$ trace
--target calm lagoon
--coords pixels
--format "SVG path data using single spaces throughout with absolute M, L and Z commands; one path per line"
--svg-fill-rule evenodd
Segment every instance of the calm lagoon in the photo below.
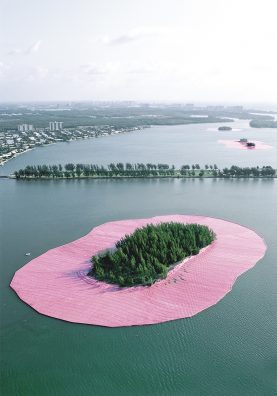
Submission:
M 277 168 L 277 129 L 257 129 L 249 127 L 249 121 L 239 121 L 225 124 L 232 127 L 233 131 L 218 131 L 218 127 L 223 124 L 202 124 L 154 127 L 134 132 L 55 144 L 37 148 L 22 154 L 8 162 L 0 168 L 0 175 L 7 175 L 27 165 L 67 163 L 71 162 L 78 163 L 90 163 L 107 165 L 112 162 L 168 163 L 177 166 L 198 163 L 202 166 L 215 163 L 220 167 L 235 165 L 242 166 L 270 165 Z M 246 137 L 249 141 L 254 140 L 261 141 L 273 147 L 268 150 L 238 150 L 228 148 L 218 142 L 218 140 L 238 140 Z
M 21 181 L 2 179 L 0 183 L 1 299 L 1 331 L 2 395 L 9 395 L 121 395 L 250 395 L 274 395 L 276 391 L 276 326 L 277 224 L 277 180 L 169 180 L 93 180 Z M 14 272 L 31 259 L 24 254 L 30 251 L 32 259 L 49 249 L 76 239 L 85 234 L 93 227 L 108 221 L 131 218 L 140 218 L 173 213 L 214 216 L 239 223 L 253 229 L 265 239 L 268 249 L 264 258 L 251 270 L 240 277 L 229 294 L 218 304 L 189 319 L 178 320 L 157 325 L 114 329 L 68 323 L 41 315 L 23 303 L 9 287 Z M 55 145 L 31 151 L 7 163 L 1 170 L 10 170 L 32 163 L 86 162 L 105 163 L 118 160 L 125 161 L 184 163 L 215 163 L 219 165 L 242 164 L 277 164 L 273 151 L 255 153 L 250 163 L 252 152 L 230 151 L 239 157 L 232 159 L 226 148 L 217 145 L 217 152 L 212 156 L 211 136 L 218 140 L 218 132 L 208 129 L 214 126 L 200 125 L 156 128 L 126 135 Z M 277 131 L 260 131 L 250 129 L 257 140 L 262 140 L 276 147 Z M 162 148 L 160 141 L 165 141 L 170 129 L 174 133 L 174 144 Z M 196 149 L 194 132 L 204 138 Z M 183 136 L 183 128 L 193 131 L 189 136 Z M 147 143 L 157 141 L 156 148 L 147 147 Z M 149 133 L 144 144 L 141 133 Z M 183 148 L 176 144 L 179 138 Z

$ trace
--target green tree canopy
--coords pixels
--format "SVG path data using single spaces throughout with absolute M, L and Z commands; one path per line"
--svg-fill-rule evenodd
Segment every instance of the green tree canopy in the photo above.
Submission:
M 158 279 L 165 278 L 171 266 L 189 256 L 198 254 L 200 249 L 212 243 L 215 238 L 215 233 L 206 226 L 195 224 L 186 224 L 170 222 L 156 225 L 150 224 L 144 227 L 137 229 L 132 235 L 127 235 L 116 243 L 116 250 L 92 257 L 92 267 L 88 275 L 94 277 L 99 280 L 117 284 L 121 286 L 144 285 L 151 285 Z

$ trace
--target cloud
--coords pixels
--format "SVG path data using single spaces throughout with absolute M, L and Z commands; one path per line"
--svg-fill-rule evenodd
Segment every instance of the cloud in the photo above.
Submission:
M 81 65 L 79 69 L 81 73 L 86 75 L 90 77 L 98 77 L 108 75 L 115 72 L 118 72 L 120 66 L 118 62 L 106 62 L 108 63 L 100 64 L 93 63 L 89 64 Z
M 46 67 L 41 65 L 37 66 L 24 66 L 18 67 L 16 62 L 10 65 L 8 64 L 4 64 L 0 61 L 0 81 L 3 80 L 7 83 L 35 82 L 46 81 L 50 77 L 51 79 L 51 71 Z
M 18 79 L 21 80 L 28 82 L 38 82 L 44 80 L 46 80 L 49 75 L 49 69 L 43 66 L 37 66 L 35 67 L 28 67 L 23 70 L 22 69 L 22 74 L 18 76 Z
M 37 41 L 27 48 L 23 48 L 19 49 L 18 48 L 14 49 L 12 49 L 7 53 L 10 55 L 30 55 L 30 54 L 38 52 L 41 46 L 42 42 L 43 41 L 39 40 Z
M 31 53 L 36 52 L 39 50 L 42 43 L 42 42 L 43 41 L 39 40 L 36 42 L 30 47 L 29 48 L 27 51 L 27 53 Z
M 140 28 L 136 28 L 132 29 L 125 33 L 117 36 L 112 37 L 110 36 L 102 36 L 100 39 L 101 42 L 106 45 L 113 46 L 125 44 L 132 42 L 137 41 L 146 37 L 154 36 L 159 35 L 162 31 L 164 29 L 152 27 L 138 27 Z
M 131 63 L 131 64 L 127 63 L 123 64 L 119 62 L 110 62 L 102 64 L 87 64 L 79 66 L 79 72 L 80 74 L 89 78 L 101 78 L 106 76 L 110 76 L 112 75 L 117 77 L 122 76 L 134 75 L 133 76 L 153 73 L 157 71 L 157 67 L 151 64 L 145 64 L 144 62 L 141 64 L 137 63 L 135 64 Z M 78 69 L 76 72 L 78 73 Z
M 148 74 L 155 73 L 157 70 L 157 68 L 152 66 L 138 66 L 140 67 L 130 68 L 125 71 L 128 74 L 135 75 Z
M 109 70 L 108 66 L 106 65 L 99 65 L 101 66 L 94 64 L 89 64 L 85 65 L 81 65 L 81 71 L 89 75 L 101 75 L 106 74 Z
M 3 77 L 4 79 L 6 75 L 9 71 L 10 67 L 9 65 L 4 63 L 5 62 L 0 61 L 0 79 L 1 81 Z
M 44 79 L 48 76 L 49 72 L 48 68 L 47 68 L 43 66 L 38 66 L 35 68 L 35 72 L 38 78 L 40 79 Z

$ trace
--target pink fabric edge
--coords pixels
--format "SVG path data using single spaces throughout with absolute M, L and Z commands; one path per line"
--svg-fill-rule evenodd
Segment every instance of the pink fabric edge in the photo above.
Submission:
M 242 150 L 266 150 L 271 149 L 274 147 L 272 146 L 267 144 L 261 141 L 253 140 L 250 141 L 254 143 L 255 143 L 255 147 L 247 147 L 246 144 L 242 143 L 237 140 L 233 140 L 221 139 L 217 141 L 219 142 L 218 143 L 225 145 L 225 147 L 230 148 Z
M 112 327 L 154 324 L 193 316 L 217 303 L 230 291 L 238 276 L 254 266 L 264 256 L 266 246 L 262 238 L 253 231 L 240 225 L 223 220 L 202 216 L 170 215 L 168 216 L 158 216 L 147 219 L 134 219 L 109 222 L 96 227 L 82 238 L 50 250 L 29 262 L 15 273 L 10 286 L 22 300 L 38 312 L 48 316 L 71 322 Z M 91 279 L 85 275 L 90 266 L 90 257 L 100 251 L 113 246 L 115 242 L 126 234 L 148 223 L 159 223 L 165 221 L 176 221 L 184 223 L 197 223 L 209 226 L 215 231 L 217 238 L 211 245 L 204 249 L 197 255 L 185 260 L 169 273 L 166 279 L 158 282 L 150 287 L 121 288 Z

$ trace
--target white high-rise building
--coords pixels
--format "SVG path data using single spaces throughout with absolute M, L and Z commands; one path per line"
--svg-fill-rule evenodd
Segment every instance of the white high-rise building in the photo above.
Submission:
M 54 131 L 55 129 L 55 123 L 53 122 L 49 122 L 49 129 L 50 131 Z
M 63 128 L 63 122 L 56 122 L 57 125 L 59 130 L 62 130 Z
M 33 125 L 29 124 L 21 124 L 19 125 L 18 126 L 18 131 L 22 132 L 26 132 L 33 131 L 34 129 Z
M 58 131 L 63 129 L 63 122 L 55 121 L 51 121 L 53 122 L 49 122 L 49 127 L 50 131 Z

